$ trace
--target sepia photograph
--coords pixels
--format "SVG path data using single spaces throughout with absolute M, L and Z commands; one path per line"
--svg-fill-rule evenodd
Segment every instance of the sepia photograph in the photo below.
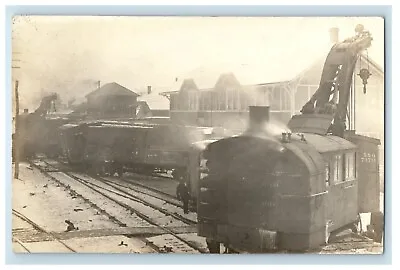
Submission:
M 20 16 L 13 16 L 11 28 L 12 123 L 12 246 L 14 253 L 257 254 L 383 254 L 385 239 L 384 193 L 385 83 L 385 19 L 381 17 L 282 17 L 130 16 Z

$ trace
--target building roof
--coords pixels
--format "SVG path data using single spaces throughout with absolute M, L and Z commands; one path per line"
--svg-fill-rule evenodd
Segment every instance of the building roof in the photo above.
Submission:
M 169 110 L 170 108 L 169 101 L 166 97 L 154 92 L 150 94 L 144 94 L 138 97 L 138 101 L 146 102 L 150 109 L 153 110 Z
M 138 94 L 122 86 L 115 82 L 111 82 L 113 83 L 108 83 L 97 89 L 86 95 L 86 98 L 96 96 L 112 96 L 116 95 L 119 96 L 138 96 Z
M 221 74 L 216 83 L 214 88 L 217 89 L 226 89 L 229 87 L 240 87 L 241 85 L 233 73 L 224 73 L 226 74 Z
M 180 88 L 180 91 L 196 90 L 200 90 L 199 89 L 196 84 L 194 80 L 192 79 L 184 79 Z
M 366 62 L 369 63 L 370 67 L 371 67 L 377 71 L 377 73 L 383 76 L 384 72 L 384 70 L 382 66 L 381 66 L 365 53 L 362 53 L 361 55 L 361 59 Z
M 234 74 L 240 85 L 247 86 L 258 85 L 275 84 L 292 81 L 300 77 L 317 64 L 323 66 L 326 58 L 333 44 L 321 41 L 298 46 L 293 45 L 272 48 L 265 53 L 264 58 L 260 57 L 260 61 L 256 63 L 223 63 L 210 67 L 205 66 L 194 69 L 186 75 L 191 77 L 200 90 L 213 89 L 218 82 L 220 74 Z M 360 58 L 364 61 L 368 60 L 370 67 L 376 70 L 378 73 L 383 75 L 383 70 L 381 66 L 365 53 L 362 53 Z M 167 91 L 162 94 L 170 94 L 178 91 L 179 87 Z

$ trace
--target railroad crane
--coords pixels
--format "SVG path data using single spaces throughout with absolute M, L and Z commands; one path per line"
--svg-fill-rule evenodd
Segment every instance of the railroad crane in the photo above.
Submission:
M 289 127 L 302 132 L 313 132 L 331 134 L 336 136 L 343 137 L 346 129 L 346 118 L 348 114 L 347 106 L 348 107 L 351 88 L 356 63 L 361 52 L 369 48 L 373 39 L 369 31 L 365 31 L 362 25 L 356 26 L 356 35 L 341 42 L 334 45 L 328 55 L 325 62 L 323 69 L 319 87 L 315 93 L 311 98 L 303 107 L 301 111 L 302 114 L 292 117 L 289 123 Z M 366 93 L 366 86 L 368 78 L 371 75 L 367 69 L 361 69 L 359 75 L 364 83 L 364 93 Z
M 356 162 L 358 185 L 358 201 L 359 213 L 371 213 L 371 224 L 375 228 L 376 236 L 376 240 L 380 242 L 382 239 L 383 227 L 383 214 L 380 210 L 379 148 L 380 140 L 366 136 L 356 134 L 356 130 L 352 130 L 346 126 L 346 117 L 348 117 L 348 123 L 351 127 L 351 117 L 349 117 L 348 107 L 351 95 L 356 95 L 355 90 L 352 86 L 356 63 L 362 52 L 370 47 L 373 40 L 370 32 L 365 30 L 363 25 L 359 24 L 355 29 L 356 35 L 334 45 L 331 49 L 326 59 L 323 69 L 319 87 L 312 97 L 303 107 L 300 115 L 294 115 L 289 122 L 288 126 L 293 133 L 312 133 L 322 135 L 330 135 L 344 138 L 357 146 Z M 368 79 L 372 75 L 368 69 L 362 68 L 357 75 L 362 79 L 363 85 L 363 93 L 366 95 Z M 355 114 L 355 109 L 353 105 L 351 114 Z

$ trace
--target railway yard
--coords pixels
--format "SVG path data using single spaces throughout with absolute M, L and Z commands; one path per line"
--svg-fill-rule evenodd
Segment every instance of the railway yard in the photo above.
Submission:
M 13 179 L 13 202 L 12 219 L 13 251 L 19 253 L 157 253 L 186 253 L 190 254 L 209 253 L 204 239 L 196 234 L 196 213 L 183 214 L 182 203 L 175 198 L 175 185 L 174 180 L 162 177 L 129 174 L 122 178 L 91 176 L 73 171 L 65 164 L 59 161 L 41 158 L 20 164 L 19 179 Z M 383 246 L 365 237 L 348 233 L 344 233 L 319 250 L 310 251 L 310 253 L 331 254 L 345 253 L 374 254 L 382 254 Z

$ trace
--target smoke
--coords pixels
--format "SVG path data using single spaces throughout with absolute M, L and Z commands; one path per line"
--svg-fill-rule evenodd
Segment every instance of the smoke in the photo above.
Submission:
M 345 26 L 350 26 L 349 31 L 353 32 L 354 22 L 346 23 L 348 19 L 300 18 L 176 18 L 95 17 L 34 16 L 30 17 L 16 17 L 13 23 L 13 51 L 19 51 L 21 69 L 13 77 L 20 80 L 20 95 L 25 103 L 33 102 L 36 107 L 41 98 L 41 91 L 58 92 L 63 97 L 79 96 L 92 90 L 92 87 L 81 87 L 79 82 L 88 78 L 105 82 L 117 82 L 132 90 L 141 86 L 152 85 L 155 89 L 171 84 L 176 77 L 180 78 L 193 77 L 200 88 L 213 87 L 221 72 L 234 72 L 241 84 L 270 82 L 302 67 L 306 67 L 317 53 L 319 45 L 325 48 L 328 37 L 327 29 L 333 26 L 333 20 L 337 20 L 343 36 L 347 36 Z M 383 60 L 383 23 L 376 24 L 372 17 L 370 25 L 364 22 L 366 18 L 357 18 L 357 23 L 362 23 L 374 34 L 374 44 L 370 51 L 370 57 L 376 59 L 373 51 L 377 49 Z M 216 71 L 209 74 L 203 70 L 211 67 Z M 242 70 L 243 64 L 248 66 Z M 380 41 L 382 46 L 377 46 Z
M 282 133 L 291 133 L 291 130 L 284 124 L 276 120 L 271 120 L 267 123 L 266 123 L 264 128 L 265 132 L 269 134 L 274 137 L 281 136 Z

